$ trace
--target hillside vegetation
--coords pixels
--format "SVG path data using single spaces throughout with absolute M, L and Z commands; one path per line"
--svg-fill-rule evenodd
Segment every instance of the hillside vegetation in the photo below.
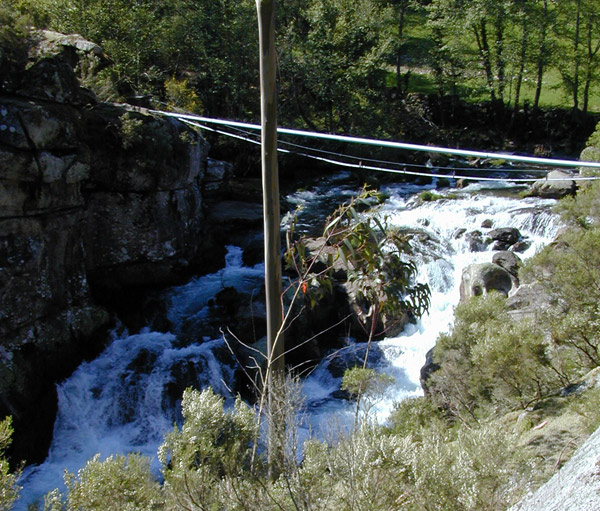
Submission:
M 332 132 L 352 132 L 378 136 L 419 138 L 419 130 L 431 131 L 433 122 L 440 126 L 460 114 L 460 103 L 486 101 L 500 117 L 505 109 L 560 107 L 586 112 L 599 110 L 598 67 L 600 43 L 600 19 L 595 15 L 595 0 L 476 0 L 291 0 L 278 3 L 277 37 L 280 120 L 285 124 Z M 78 34 L 102 46 L 114 64 L 87 81 L 102 99 L 117 100 L 148 95 L 156 100 L 155 104 L 221 117 L 256 120 L 258 113 L 258 50 L 255 7 L 253 1 L 128 0 L 2 0 L 2 17 L 12 13 L 0 36 L 3 68 L 23 58 L 22 46 L 17 40 L 28 26 Z M 416 92 L 431 97 L 425 102 Z

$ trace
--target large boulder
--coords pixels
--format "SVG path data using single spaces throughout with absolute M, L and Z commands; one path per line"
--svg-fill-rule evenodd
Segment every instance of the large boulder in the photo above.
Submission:
M 464 269 L 460 287 L 460 298 L 461 302 L 465 301 L 474 296 L 484 295 L 492 291 L 497 291 L 507 296 L 515 284 L 515 279 L 507 270 L 496 264 L 492 263 L 480 263 L 478 264 L 473 264 Z
M 531 196 L 556 199 L 571 195 L 575 195 L 577 187 L 572 175 L 566 172 L 558 170 L 550 171 L 546 178 L 535 181 L 531 187 L 529 194 Z
M 510 508 L 511 511 L 597 511 L 600 507 L 600 479 L 599 475 L 600 459 L 600 428 L 582 445 L 578 448 L 568 462 L 546 483 L 536 491 L 529 495 L 516 505 Z
M 522 264 L 521 260 L 514 252 L 510 251 L 499 251 L 494 254 L 492 259 L 492 263 L 496 264 L 501 267 L 508 271 L 518 282 L 518 271 Z

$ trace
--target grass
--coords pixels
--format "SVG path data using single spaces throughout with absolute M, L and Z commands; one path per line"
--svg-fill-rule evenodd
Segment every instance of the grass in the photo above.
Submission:
M 437 92 L 437 87 L 430 64 L 430 53 L 433 47 L 431 32 L 426 22 L 426 15 L 422 12 L 411 12 L 407 15 L 404 32 L 402 67 L 404 72 L 410 72 L 408 92 L 413 93 L 432 94 Z M 545 70 L 539 105 L 543 108 L 572 108 L 572 96 L 564 89 L 562 79 L 558 68 L 550 67 Z M 459 84 L 459 95 L 466 101 L 476 103 L 489 100 L 489 94 L 487 90 L 483 72 L 470 69 L 471 77 Z M 528 103 L 533 104 L 535 96 L 536 82 L 536 71 L 532 64 L 530 69 L 526 70 L 520 93 L 520 104 Z M 600 83 L 596 80 L 592 85 L 589 96 L 588 112 L 600 112 Z M 514 103 L 514 88 L 516 84 L 516 76 L 507 76 L 505 97 L 510 98 L 510 104 Z M 388 87 L 396 87 L 396 77 L 395 70 L 389 71 L 387 82 Z M 581 109 L 582 103 L 582 91 L 579 100 Z M 470 53 L 476 54 L 475 46 Z

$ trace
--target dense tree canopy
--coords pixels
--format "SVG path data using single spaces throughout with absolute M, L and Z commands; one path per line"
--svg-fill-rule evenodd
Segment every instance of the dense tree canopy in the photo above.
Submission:
M 600 19 L 593 0 L 310 0 L 278 3 L 277 42 L 280 120 L 284 123 L 318 130 L 387 136 L 409 135 L 410 112 L 423 116 L 414 103 L 414 92 L 433 94 L 440 102 L 447 97 L 473 102 L 490 101 L 499 108 L 551 104 L 584 111 L 597 108 Z M 36 26 L 66 32 L 76 32 L 100 44 L 115 63 L 91 84 L 107 100 L 143 94 L 178 107 L 216 116 L 256 120 L 258 116 L 258 45 L 256 14 L 252 0 L 38 0 L 3 0 L 3 9 L 19 16 L 19 28 L 24 20 Z M 4 60 L 22 50 L 12 45 L 11 35 L 3 28 L 2 44 Z

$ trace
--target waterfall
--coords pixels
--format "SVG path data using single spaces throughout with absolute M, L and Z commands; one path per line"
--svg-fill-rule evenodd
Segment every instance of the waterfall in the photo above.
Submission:
M 181 331 L 199 328 L 209 311 L 211 300 L 220 289 L 230 286 L 246 293 L 261 286 L 264 268 L 261 264 L 251 267 L 243 267 L 240 248 L 229 247 L 225 268 L 214 274 L 197 278 L 168 292 L 168 317 L 173 326 L 171 333 L 144 331 L 134 335 L 119 335 L 96 360 L 82 364 L 69 379 L 57 386 L 59 405 L 52 445 L 47 459 L 42 465 L 26 467 L 21 484 L 25 487 L 16 509 L 25 510 L 30 502 L 56 487 L 62 488 L 62 476 L 66 468 L 73 473 L 97 452 L 103 458 L 111 454 L 139 452 L 152 458 L 156 470 L 156 451 L 164 436 L 178 419 L 175 411 L 183 388 L 190 385 L 202 388 L 209 385 L 230 400 L 235 370 L 234 363 L 222 340 L 205 337 L 202 342 L 189 344 L 180 340 Z M 389 198 L 382 207 L 390 222 L 410 235 L 419 272 L 418 281 L 429 283 L 432 293 L 430 311 L 417 324 L 409 326 L 400 336 L 380 341 L 373 351 L 372 364 L 376 369 L 392 375 L 396 381 L 375 409 L 378 419 L 384 421 L 396 400 L 420 394 L 419 373 L 427 351 L 433 346 L 438 335 L 450 328 L 459 295 L 458 291 L 463 268 L 474 262 L 491 261 L 493 251 L 471 252 L 462 232 L 480 230 L 484 236 L 490 225 L 494 227 L 516 227 L 531 244 L 521 258 L 527 258 L 553 239 L 560 225 L 551 211 L 553 200 L 521 199 L 510 186 L 485 187 L 478 185 L 444 191 L 448 198 L 427 202 L 420 201 L 417 193 L 424 189 L 412 184 L 396 184 L 381 189 Z M 305 380 L 303 385 L 311 431 L 326 427 L 330 416 L 351 417 L 354 405 L 338 397 L 341 376 L 330 371 L 334 358 L 325 358 Z M 341 202 L 351 194 L 350 188 L 330 180 L 311 190 L 299 192 L 287 198 L 291 204 L 304 204 L 306 212 Z M 360 350 L 361 345 L 348 340 L 347 352 Z M 310 221 L 301 216 L 308 230 Z
M 484 235 L 493 228 L 516 227 L 530 244 L 529 248 L 519 256 L 524 260 L 553 240 L 561 224 L 551 210 L 554 200 L 531 198 L 523 199 L 518 196 L 518 188 L 502 185 L 484 185 L 474 184 L 460 190 L 453 189 L 440 193 L 448 198 L 427 202 L 421 201 L 416 190 L 400 186 L 389 186 L 381 190 L 390 195 L 381 212 L 388 216 L 389 223 L 412 235 L 413 256 L 418 268 L 417 281 L 429 284 L 431 291 L 431 305 L 428 313 L 415 324 L 407 326 L 401 335 L 378 342 L 371 366 L 393 377 L 395 382 L 370 411 L 383 423 L 393 408 L 395 402 L 404 398 L 422 395 L 419 378 L 426 354 L 434 345 L 439 334 L 450 330 L 454 317 L 454 309 L 459 301 L 459 290 L 463 269 L 472 263 L 491 262 L 494 251 L 471 252 L 463 233 L 479 230 Z M 310 419 L 306 430 L 318 431 L 329 427 L 333 408 L 338 423 L 352 424 L 354 404 L 334 399 L 340 387 L 341 377 L 334 378 L 327 369 L 332 360 L 324 359 L 304 384 L 306 398 Z M 350 342 L 347 351 L 361 351 L 361 344 Z

